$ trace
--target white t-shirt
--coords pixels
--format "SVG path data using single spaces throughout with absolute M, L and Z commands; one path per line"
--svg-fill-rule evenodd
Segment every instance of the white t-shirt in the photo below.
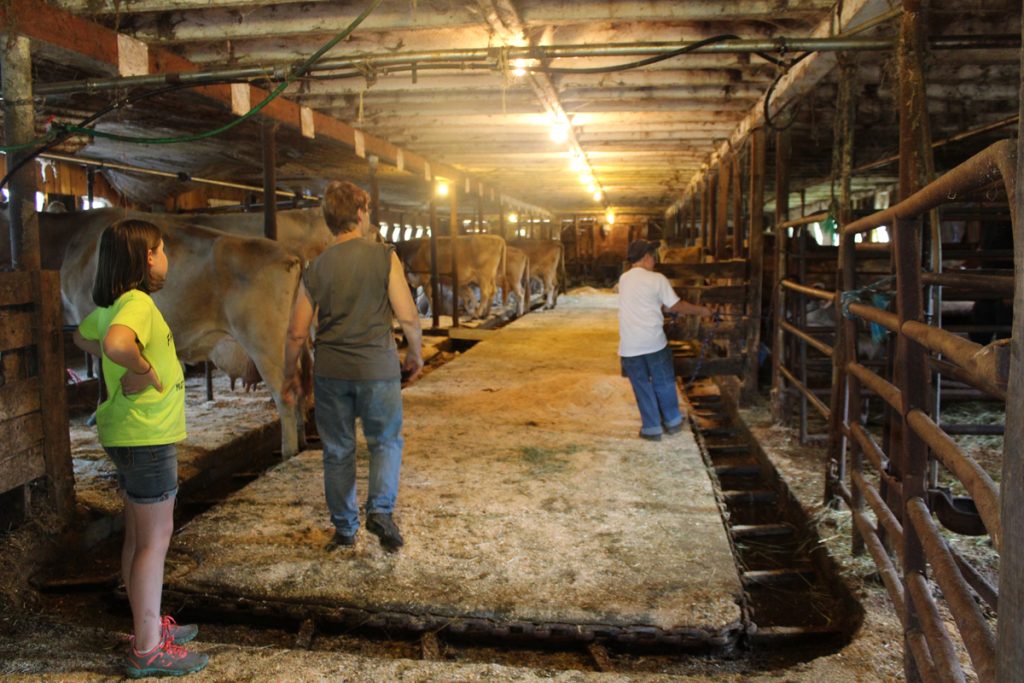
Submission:
M 668 344 L 663 329 L 664 315 L 661 307 L 671 307 L 680 300 L 663 274 L 647 270 L 639 266 L 635 266 L 620 277 L 618 285 L 619 291 L 619 356 L 632 357 L 659 351 Z

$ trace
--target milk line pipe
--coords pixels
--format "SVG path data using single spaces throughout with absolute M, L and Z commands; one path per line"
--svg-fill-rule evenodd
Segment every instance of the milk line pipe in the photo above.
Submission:
M 680 49 L 695 41 L 677 42 L 645 42 L 597 46 L 564 45 L 412 51 L 398 54 L 364 54 L 341 59 L 322 60 L 309 67 L 308 73 L 334 70 L 416 63 L 419 69 L 432 63 L 467 63 L 496 61 L 499 51 L 505 51 L 509 59 L 548 60 L 562 58 L 657 55 Z M 201 84 L 232 80 L 284 80 L 293 74 L 295 64 L 267 67 L 250 67 L 39 84 L 33 88 L 33 96 L 42 96 L 180 83 Z M 780 38 L 771 39 L 732 39 L 696 48 L 691 53 L 739 54 L 763 52 L 885 51 L 893 48 L 895 40 L 887 38 Z M 993 35 L 989 36 L 960 36 L 936 37 L 929 40 L 929 48 L 933 50 L 958 49 L 1020 48 L 1020 37 L 1012 35 Z

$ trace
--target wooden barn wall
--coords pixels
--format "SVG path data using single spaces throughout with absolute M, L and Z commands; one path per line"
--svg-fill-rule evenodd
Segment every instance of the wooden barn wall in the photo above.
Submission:
M 58 273 L 52 271 L 16 272 L 0 273 L 0 438 L 5 446 L 0 456 L 0 493 L 4 493 L 49 475 L 55 507 L 61 517 L 66 519 L 73 507 L 73 477 L 71 465 L 67 410 L 64 390 L 63 337 Z

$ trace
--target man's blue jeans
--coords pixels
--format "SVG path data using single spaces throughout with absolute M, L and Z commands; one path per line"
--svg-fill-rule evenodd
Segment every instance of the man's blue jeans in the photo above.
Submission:
M 316 422 L 323 446 L 324 483 L 327 505 L 335 528 L 343 534 L 354 535 L 359 528 L 359 513 L 356 491 L 356 452 L 355 419 L 360 418 L 370 454 L 366 513 L 391 513 L 394 509 L 398 488 L 403 445 L 401 434 L 402 420 L 402 404 L 399 380 L 367 381 L 344 380 L 315 376 L 314 381 Z
M 652 436 L 662 434 L 663 428 L 674 428 L 682 423 L 671 351 L 667 346 L 663 350 L 644 355 L 621 358 L 622 367 L 631 383 L 641 415 L 642 423 L 641 433 Z

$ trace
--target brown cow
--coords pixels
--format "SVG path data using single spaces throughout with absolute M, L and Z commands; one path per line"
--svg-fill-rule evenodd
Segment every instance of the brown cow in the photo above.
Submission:
M 504 280 L 506 269 L 506 243 L 501 237 L 486 234 L 458 236 L 457 253 L 458 280 L 461 289 L 474 282 L 481 290 L 480 301 L 474 317 L 487 318 L 497 290 L 498 277 Z M 415 239 L 397 243 L 396 249 L 406 269 L 409 283 L 413 287 L 422 286 L 428 297 L 431 297 L 430 239 Z M 438 276 L 450 276 L 451 252 L 450 237 L 437 237 Z
M 253 362 L 269 388 L 279 412 L 282 428 L 282 455 L 287 458 L 298 452 L 301 417 L 298 407 L 284 404 L 280 394 L 284 379 L 284 348 L 287 328 L 301 272 L 301 259 L 271 240 L 246 238 L 202 227 L 167 220 L 160 214 L 127 213 L 116 208 L 79 214 L 40 214 L 40 241 L 69 233 L 60 274 L 66 323 L 77 324 L 95 307 L 90 296 L 96 269 L 98 241 L 103 230 L 113 222 L 129 216 L 154 222 L 163 232 L 170 268 L 164 288 L 152 296 L 174 335 L 177 352 L 182 361 L 195 362 L 209 358 L 215 346 L 227 336 L 234 338 Z
M 702 247 L 696 246 L 685 247 L 679 246 L 672 246 L 665 240 L 661 240 L 657 251 L 659 263 L 672 264 L 701 263 L 702 257 Z
M 526 313 L 526 306 L 529 296 L 529 259 L 525 251 L 515 247 L 507 247 L 505 279 L 502 289 L 502 306 L 508 312 L 508 302 L 510 294 L 514 294 L 517 298 L 516 317 L 520 317 Z
M 277 241 L 290 250 L 298 254 L 307 262 L 319 255 L 334 239 L 327 226 L 320 206 L 315 208 L 295 209 L 278 211 L 276 215 L 277 231 Z M 256 238 L 264 237 L 264 217 L 262 213 L 244 213 L 206 214 L 185 214 L 171 215 L 167 218 L 179 224 L 192 224 L 211 228 L 233 234 Z
M 557 301 L 559 275 L 564 273 L 564 260 L 563 247 L 560 241 L 520 238 L 509 241 L 509 246 L 513 246 L 523 250 L 528 255 L 530 266 L 530 277 L 539 279 L 542 283 L 545 300 L 544 309 L 553 309 Z

